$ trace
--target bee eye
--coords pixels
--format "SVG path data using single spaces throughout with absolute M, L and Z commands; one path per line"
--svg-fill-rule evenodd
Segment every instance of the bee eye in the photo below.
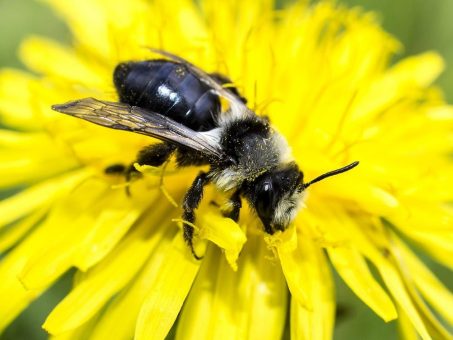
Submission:
M 267 181 L 262 184 L 257 192 L 256 203 L 256 209 L 259 216 L 266 219 L 271 219 L 273 212 L 273 202 L 274 198 L 273 187 L 272 182 Z

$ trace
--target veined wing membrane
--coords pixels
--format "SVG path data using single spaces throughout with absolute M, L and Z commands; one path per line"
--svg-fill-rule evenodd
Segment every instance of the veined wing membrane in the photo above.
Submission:
M 99 125 L 115 129 L 130 131 L 154 137 L 161 140 L 184 146 L 200 152 L 208 156 L 221 159 L 224 156 L 217 141 L 201 133 L 193 130 L 169 118 L 158 113 L 148 111 L 138 107 L 122 103 L 102 101 L 94 98 L 85 98 L 63 104 L 53 105 L 53 110 L 86 120 Z

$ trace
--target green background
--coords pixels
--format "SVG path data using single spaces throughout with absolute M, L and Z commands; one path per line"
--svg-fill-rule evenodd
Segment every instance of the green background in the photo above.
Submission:
M 444 58 L 448 67 L 437 83 L 442 87 L 449 102 L 453 102 L 453 66 L 453 35 L 453 0 L 344 0 L 339 2 L 353 6 L 358 6 L 377 12 L 385 29 L 397 37 L 404 44 L 405 49 L 399 58 L 429 50 L 438 51 Z M 10 67 L 23 68 L 17 56 L 17 50 L 20 40 L 31 34 L 38 34 L 54 38 L 64 42 L 71 42 L 70 34 L 65 24 L 41 3 L 30 0 L 0 0 L 0 67 Z M 337 296 L 341 309 L 335 331 L 335 339 L 397 339 L 395 322 L 386 324 L 373 314 L 337 277 Z M 48 313 L 69 289 L 71 280 L 69 273 L 48 292 L 30 306 L 6 331 L 0 338 L 5 339 L 45 339 L 47 334 L 39 328 Z M 453 279 L 451 272 L 425 258 L 424 260 L 432 267 L 441 279 L 452 289 Z

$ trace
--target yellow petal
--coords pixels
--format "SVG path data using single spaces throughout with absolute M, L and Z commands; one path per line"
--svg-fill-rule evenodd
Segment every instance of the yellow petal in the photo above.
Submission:
M 83 78 L 83 83 L 92 88 L 100 90 L 111 86 L 109 81 L 111 76 L 111 69 L 100 67 L 95 64 L 88 64 L 84 63 L 83 59 L 79 58 L 75 55 L 74 51 L 64 47 L 50 40 L 36 37 L 28 38 L 22 42 L 20 52 L 23 60 L 29 68 L 46 75 L 66 82 L 66 84 L 78 84 Z M 66 65 L 63 67 L 56 67 L 55 60 L 59 60 L 58 65 Z
M 293 249 L 293 245 L 287 246 L 294 242 L 294 236 L 287 237 L 287 235 L 276 235 L 272 237 L 282 238 L 276 243 L 278 254 L 280 259 L 287 283 L 292 295 L 291 324 L 291 337 L 294 339 L 331 339 L 332 337 L 335 313 L 335 300 L 333 290 L 333 284 L 331 274 L 325 256 L 319 246 L 312 241 L 308 235 L 297 235 L 297 248 Z
M 41 132 L 22 132 L 14 131 L 10 130 L 0 129 L 0 146 L 3 148 L 16 148 L 22 151 L 34 151 L 32 150 L 28 150 L 29 148 L 38 144 L 44 144 L 48 143 L 53 140 L 48 134 Z M 53 151 L 52 149 L 48 151 Z
M 432 52 L 425 52 L 425 53 L 405 59 L 397 64 L 392 71 L 393 75 L 405 79 L 408 84 L 412 83 L 419 87 L 425 87 L 431 84 L 439 75 L 443 70 L 445 66 L 443 59 L 438 53 Z
M 391 231 L 390 236 L 393 241 L 391 251 L 394 258 L 397 263 L 401 278 L 405 284 L 407 292 L 408 292 L 416 308 L 418 313 L 422 318 L 430 336 L 435 339 L 453 339 L 453 335 L 447 330 L 427 306 L 425 302 L 417 291 L 412 278 L 412 273 L 408 270 L 404 255 L 401 254 L 401 248 L 396 245 L 401 245 L 401 242 L 397 236 Z M 413 274 L 414 276 L 418 276 L 423 273 L 423 269 L 422 272 Z M 449 303 L 448 298 L 445 302 L 443 303 Z
M 453 235 L 451 231 L 442 233 L 424 232 L 410 231 L 407 235 L 415 241 L 429 254 L 434 258 L 449 268 L 453 270 L 453 264 L 451 260 L 453 255 L 453 250 L 451 246 L 453 239 Z
M 93 317 L 91 320 L 85 323 L 81 326 L 75 329 L 61 334 L 55 335 L 50 335 L 49 338 L 51 340 L 70 340 L 87 339 L 91 338 L 92 331 L 95 326 L 97 321 L 97 317 Z
M 2 329 L 13 319 L 32 301 L 51 285 L 60 274 L 69 267 L 69 264 L 54 275 L 46 277 L 46 273 L 38 273 L 45 277 L 39 286 L 31 287 L 26 288 L 20 280 L 21 275 L 32 257 L 43 252 L 44 245 L 49 245 L 49 240 L 52 240 L 56 235 L 61 234 L 61 224 L 49 225 L 48 220 L 45 220 L 37 225 L 35 229 L 28 237 L 5 256 L 0 263 L 0 278 L 0 299 L 2 302 L 2 308 L 0 308 L 0 329 Z M 33 206 L 33 202 L 27 202 L 27 197 L 40 200 L 47 195 L 51 195 L 50 199 L 55 199 L 60 194 L 70 190 L 81 181 L 91 175 L 89 170 L 83 170 L 63 175 L 59 178 L 45 182 L 25 191 L 25 193 L 18 194 L 20 198 L 16 198 L 16 203 L 23 204 L 18 210 L 25 209 L 28 205 Z M 46 261 L 47 268 L 52 268 L 54 263 Z M 10 199 L 1 203 L 11 204 Z M 49 204 L 45 200 L 44 204 Z
M 135 336 L 136 340 L 147 339 L 164 339 L 173 325 L 198 271 L 200 262 L 194 259 L 187 249 L 187 245 L 183 241 L 181 233 L 178 233 L 165 253 L 165 263 L 162 263 L 158 277 L 150 283 L 148 293 L 140 310 L 137 321 Z
M 2 301 L 0 311 L 0 330 L 2 330 L 24 309 L 47 288 L 52 284 L 54 278 L 50 278 L 47 282 L 37 289 L 27 289 L 18 278 L 20 274 L 30 258 L 31 254 L 38 252 L 49 239 L 47 233 L 48 229 L 42 222 L 36 228 L 28 237 L 5 256 L 0 263 L 0 295 L 0 301 Z
M 370 89 L 366 91 L 364 96 L 359 98 L 354 111 L 350 114 L 355 117 L 360 117 L 366 114 L 378 114 L 387 108 L 394 104 L 394 102 L 406 94 L 419 87 L 425 87 L 431 84 L 438 76 L 445 66 L 442 59 L 437 53 L 429 52 L 420 55 L 404 59 L 387 72 L 381 79 L 374 81 Z
M 453 324 L 453 315 L 450 307 L 453 306 L 453 294 L 445 287 L 419 258 L 414 255 L 404 243 L 396 239 L 398 250 L 402 257 L 403 264 L 411 274 L 412 279 L 417 287 L 423 295 L 426 300 L 449 322 Z
M 160 202 L 159 196 L 159 192 L 155 191 L 149 195 L 149 199 L 150 205 L 145 205 L 130 199 L 120 190 L 113 190 L 107 194 L 109 197 L 108 205 L 101 210 L 85 239 L 79 245 L 78 253 L 75 256 L 75 260 L 74 264 L 83 271 L 88 269 L 107 255 L 131 227 L 140 216 L 146 206 L 153 207 L 154 210 L 152 215 L 164 208 L 168 208 L 166 204 Z
M 411 322 L 408 318 L 404 310 L 400 309 L 398 311 L 399 318 L 398 316 L 398 329 L 400 334 L 400 338 L 406 340 L 418 340 L 419 338 L 417 333 Z
M 198 215 L 199 224 L 202 228 L 200 231 L 200 237 L 210 240 L 225 251 L 225 256 L 228 262 L 233 269 L 233 270 L 237 270 L 237 266 L 236 262 L 244 244 L 247 239 L 245 234 L 238 224 L 231 219 L 222 217 L 218 212 L 207 210 L 209 211 L 201 211 Z
M 60 334 L 81 326 L 97 313 L 109 299 L 127 284 L 138 272 L 163 235 L 159 222 L 162 218 L 168 214 L 169 206 L 162 204 L 137 226 L 131 234 L 109 254 L 108 258 L 82 276 L 75 287 L 51 313 L 42 327 L 52 334 Z M 150 226 L 152 226 L 152 235 L 149 235 Z M 122 275 L 117 276 L 120 270 Z
M 176 339 L 246 339 L 250 338 L 269 339 L 278 339 L 282 337 L 285 323 L 287 306 L 287 288 L 280 268 L 272 257 L 272 253 L 266 248 L 261 235 L 255 235 L 250 238 L 240 256 L 237 272 L 233 271 L 218 249 L 212 245 L 210 246 L 180 317 L 177 328 Z
M 385 283 L 395 300 L 398 304 L 405 312 L 407 316 L 418 333 L 423 340 L 431 339 L 429 333 L 426 328 L 424 321 L 421 316 L 410 296 L 405 286 L 398 273 L 392 265 L 387 265 L 381 264 L 378 268 Z
M 91 179 L 84 182 L 78 187 L 68 196 L 64 199 L 60 200 L 44 222 L 43 227 L 39 230 L 43 237 L 46 237 L 53 242 L 46 242 L 46 247 L 42 247 L 34 250 L 30 255 L 26 265 L 20 275 L 21 281 L 30 289 L 38 289 L 42 286 L 46 286 L 48 281 L 54 280 L 74 264 L 78 249 L 91 228 L 103 207 L 102 203 L 106 203 L 109 199 L 106 193 L 109 187 L 106 183 Z M 61 231 L 61 226 L 64 226 L 64 232 Z
M 0 188 L 8 188 L 26 185 L 33 185 L 39 181 L 44 181 L 49 178 L 53 177 L 57 177 L 61 174 L 74 169 L 78 167 L 74 159 L 67 158 L 60 162 L 61 154 L 52 154 L 49 152 L 49 158 L 43 157 L 40 155 L 30 153 L 28 156 L 18 156 L 22 152 L 20 151 L 12 149 L 7 152 L 0 152 L 0 158 L 5 160 L 0 166 Z M 54 146 L 50 145 L 41 145 L 37 144 L 35 147 L 39 150 L 45 149 Z
M 67 146 L 55 143 L 55 138 L 51 137 L 48 132 L 39 132 L 29 133 L 4 130 L 0 130 L 0 157 L 3 161 L 0 165 L 0 187 L 13 187 L 19 185 L 30 184 L 34 184 L 38 181 L 52 177 L 79 167 L 79 162 L 72 157 L 67 157 L 68 151 Z M 44 154 L 41 150 L 47 150 Z
M 0 277 L 2 278 L 0 281 L 0 298 L 1 302 L 0 315 L 0 332 L 23 311 L 34 299 L 38 297 L 47 286 L 39 290 L 26 290 L 17 277 L 18 274 L 24 266 L 27 259 L 27 254 L 29 246 L 29 242 L 25 242 L 9 253 L 7 257 L 2 259 L 0 263 Z
M 303 266 L 304 260 L 298 249 L 298 236 L 294 227 L 280 234 L 277 234 L 273 237 L 269 238 L 270 246 L 272 247 L 276 247 L 281 264 L 283 272 L 292 295 L 296 298 L 301 305 L 308 310 L 312 310 L 313 308 L 310 301 L 307 287 L 304 281 L 305 272 L 300 268 Z
M 8 224 L 53 201 L 62 194 L 73 188 L 77 184 L 91 174 L 86 170 L 81 170 L 42 182 L 0 202 L 0 229 Z
M 330 247 L 328 250 L 329 257 L 333 265 L 347 285 L 372 309 L 382 318 L 387 322 L 397 318 L 397 313 L 394 305 L 392 301 L 384 290 L 374 278 L 369 269 L 364 259 L 357 250 L 344 247 Z
M 133 338 L 135 330 L 137 318 L 143 303 L 149 292 L 150 286 L 155 285 L 161 278 L 162 268 L 166 267 L 167 254 L 172 245 L 173 240 L 177 231 L 172 222 L 166 222 L 157 228 L 155 237 L 156 241 L 151 254 L 145 265 L 128 287 L 120 293 L 106 306 L 91 335 L 93 339 L 108 339 L 112 338 L 123 339 L 129 339 Z M 183 237 L 178 233 L 178 237 Z
M 44 207 L 32 213 L 18 222 L 9 227 L 4 230 L 0 230 L 0 253 L 4 252 L 15 244 L 28 233 L 32 228 L 38 224 L 38 223 L 44 216 L 47 213 L 48 207 Z
M 0 111 L 2 124 L 13 127 L 19 128 L 22 130 L 33 130 L 41 126 L 40 122 L 36 118 L 35 113 L 32 108 L 31 103 L 31 99 L 32 95 L 29 90 L 30 85 L 35 79 L 28 74 L 15 70 L 0 70 Z M 21 91 L 17 91 L 17 89 L 21 89 Z
M 343 177 L 338 176 L 334 182 L 328 184 L 330 191 L 341 193 L 343 199 L 354 201 L 361 201 L 357 202 L 363 210 L 375 214 L 379 214 L 385 216 L 390 214 L 399 208 L 399 202 L 396 197 L 389 192 L 360 178 L 354 179 L 355 185 L 351 186 L 351 178 L 343 176 Z M 356 173 L 363 170 L 355 169 Z
M 88 58 L 94 58 L 107 65 L 109 69 L 113 69 L 120 60 L 128 60 L 133 59 L 142 60 L 146 58 L 147 51 L 146 47 L 159 47 L 157 38 L 160 28 L 158 22 L 162 16 L 156 14 L 157 10 L 153 11 L 150 3 L 145 1 L 120 2 L 116 1 L 99 1 L 81 0 L 76 3 L 70 1 L 46 0 L 68 24 L 81 51 L 85 54 L 89 53 Z M 174 10 L 171 15 L 164 16 L 169 22 L 180 11 Z

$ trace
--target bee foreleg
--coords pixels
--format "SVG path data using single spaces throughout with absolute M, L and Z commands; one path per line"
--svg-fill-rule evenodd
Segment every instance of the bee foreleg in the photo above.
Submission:
M 184 209 L 182 218 L 186 221 L 191 223 L 195 223 L 195 216 L 194 211 L 199 205 L 203 196 L 203 190 L 205 185 L 209 183 L 209 179 L 207 174 L 203 172 L 200 172 L 185 195 L 183 203 L 183 209 Z M 202 259 L 195 252 L 193 246 L 193 241 L 194 229 L 191 225 L 185 224 L 183 225 L 184 231 L 184 239 L 190 248 L 193 255 L 196 259 Z
M 239 190 L 237 190 L 230 198 L 228 204 L 230 205 L 229 210 L 223 213 L 224 217 L 231 218 L 233 221 L 238 222 L 239 218 L 240 210 L 242 206 L 242 204 Z

